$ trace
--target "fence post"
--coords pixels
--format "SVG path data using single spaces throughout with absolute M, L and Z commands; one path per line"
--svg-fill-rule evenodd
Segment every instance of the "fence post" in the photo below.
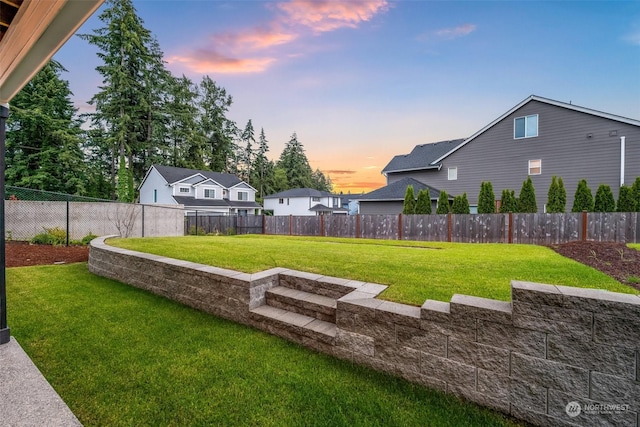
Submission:
M 398 216 L 398 240 L 402 240 L 402 214 L 401 212 Z
M 587 212 L 588 211 L 584 210 L 582 212 L 582 237 L 581 235 L 582 241 L 586 241 L 587 239 Z
M 293 215 L 291 214 L 290 213 L 289 222 L 289 235 L 292 235 L 292 219 Z
M 263 214 L 262 217 L 262 234 L 266 234 L 266 215 Z
M 67 194 L 66 201 L 66 244 L 67 248 L 69 246 L 70 224 L 70 214 L 69 210 L 70 210 L 69 196 Z
M 199 211 L 195 210 L 195 234 L 197 237 L 198 233 L 198 212 Z
M 356 238 L 360 238 L 361 236 L 361 225 L 360 220 L 361 222 L 360 214 L 356 214 L 356 227 L 355 236 Z
M 447 223 L 448 229 L 448 242 L 452 242 L 452 214 L 450 213 L 448 213 Z
M 508 225 L 508 243 L 511 244 L 513 243 L 513 213 L 511 212 L 509 212 L 508 217 L 509 224 Z
M 324 215 L 321 214 L 320 217 L 320 234 L 323 238 L 325 235 L 325 226 L 324 219 L 325 221 Z
M 142 219 L 141 217 L 142 228 L 141 233 L 141 237 L 143 237 L 145 236 L 144 225 L 144 205 L 141 205 L 142 212 L 141 213 Z

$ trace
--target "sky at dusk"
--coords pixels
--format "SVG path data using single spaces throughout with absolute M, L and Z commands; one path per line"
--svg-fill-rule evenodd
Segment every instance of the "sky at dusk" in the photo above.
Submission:
M 319 168 L 333 180 L 334 190 L 355 193 L 370 191 L 386 184 L 380 172 L 394 155 L 409 153 L 416 144 L 468 137 L 529 96 L 535 95 L 640 120 L 640 1 L 546 1 L 300 1 L 169 1 L 133 0 L 138 14 L 160 43 L 168 69 L 176 76 L 185 75 L 198 82 L 207 74 L 234 98 L 229 117 L 242 129 L 251 118 L 257 135 L 263 127 L 271 150 L 268 157 L 276 160 L 294 131 L 306 150 L 312 169 Z M 75 36 L 54 57 L 70 71 L 62 76 L 69 81 L 79 112 L 89 111 L 88 100 L 96 93 L 102 77 L 94 70 L 100 64 L 95 47 Z M 78 30 L 84 34 L 103 26 L 98 17 L 104 6 Z

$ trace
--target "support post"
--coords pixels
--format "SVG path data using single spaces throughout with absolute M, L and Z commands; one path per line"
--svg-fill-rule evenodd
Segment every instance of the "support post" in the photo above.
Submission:
M 514 213 L 510 212 L 508 214 L 508 243 L 511 244 L 513 243 L 513 214 Z
M 6 285 L 6 262 L 5 245 L 6 241 L 5 232 L 5 153 L 6 131 L 6 120 L 9 116 L 9 110 L 8 105 L 0 105 L 0 211 L 1 215 L 0 222 L 0 312 L 0 345 L 10 342 L 10 330 L 7 324 Z
M 67 195 L 66 198 L 66 247 L 70 246 L 69 245 L 70 237 L 70 206 L 69 195 Z
M 144 214 L 144 205 L 141 205 L 141 226 L 142 228 L 141 233 L 141 237 L 145 237 L 144 222 L 145 215 Z
M 403 226 L 402 221 L 402 214 L 401 212 L 398 216 L 398 240 L 402 240 L 403 236 L 402 235 L 402 230 Z
M 583 211 L 582 212 L 582 232 L 581 239 L 582 241 L 586 241 L 587 239 L 587 211 L 585 210 Z
M 361 218 L 359 212 L 356 216 L 356 225 L 355 236 L 356 238 L 360 238 L 361 236 Z
M 447 226 L 448 242 L 452 242 L 452 213 L 449 212 L 447 215 Z

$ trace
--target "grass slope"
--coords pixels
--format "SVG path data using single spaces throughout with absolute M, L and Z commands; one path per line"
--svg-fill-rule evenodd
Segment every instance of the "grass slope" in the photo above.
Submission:
M 347 239 L 246 235 L 242 236 L 191 236 L 167 238 L 109 239 L 108 244 L 134 250 L 252 273 L 275 267 L 282 267 L 333 276 L 390 285 L 381 298 L 419 306 L 427 299 L 447 301 L 456 293 L 508 301 L 511 297 L 510 281 L 515 280 L 579 287 L 598 288 L 627 293 L 639 293 L 635 289 L 624 285 L 596 270 L 561 256 L 546 247 L 531 245 L 475 244 Z
M 310 426 L 498 426 L 515 424 L 498 414 L 384 374 L 313 352 L 262 332 L 211 316 L 126 285 L 90 274 L 85 263 L 71 265 L 15 268 L 7 270 L 9 323 L 13 334 L 46 377 L 85 426 L 209 426 L 213 425 Z

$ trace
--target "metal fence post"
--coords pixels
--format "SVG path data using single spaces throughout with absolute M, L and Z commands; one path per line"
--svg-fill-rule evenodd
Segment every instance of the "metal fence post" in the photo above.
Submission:
M 67 194 L 66 201 L 66 244 L 67 248 L 69 246 L 70 234 L 70 204 L 69 197 Z
M 145 236 L 144 223 L 144 205 L 141 205 L 142 212 L 141 213 L 142 219 L 141 217 L 142 228 L 141 233 L 141 237 L 143 237 Z
M 6 301 L 6 272 L 5 235 L 5 156 L 5 140 L 6 120 L 9 116 L 9 110 L 8 105 L 0 105 L 0 195 L 1 193 L 0 210 L 2 216 L 0 219 L 0 307 L 0 344 L 4 344 L 10 342 L 10 330 L 7 324 Z

